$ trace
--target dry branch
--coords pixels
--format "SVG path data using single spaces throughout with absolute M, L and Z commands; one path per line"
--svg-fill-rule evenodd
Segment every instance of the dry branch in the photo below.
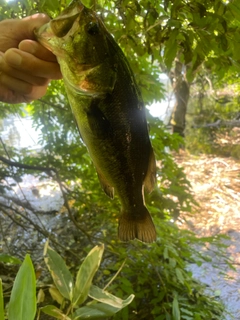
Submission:
M 192 128 L 211 128 L 229 127 L 233 128 L 234 127 L 240 127 L 240 120 L 228 120 L 230 121 L 217 120 L 217 121 L 213 123 L 209 123 L 200 125 L 193 125 Z

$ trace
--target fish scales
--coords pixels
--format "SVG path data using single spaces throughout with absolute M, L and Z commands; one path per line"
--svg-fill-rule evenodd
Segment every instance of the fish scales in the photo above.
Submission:
M 156 171 L 155 158 L 149 137 L 144 104 L 132 71 L 122 51 L 108 31 L 99 17 L 91 10 L 87 8 L 79 1 L 74 0 L 60 15 L 36 31 L 37 40 L 56 55 L 61 68 L 68 98 L 82 138 L 87 147 L 97 172 L 102 188 L 109 197 L 113 198 L 115 192 L 118 196 L 122 205 L 118 231 L 120 240 L 127 241 L 137 238 L 141 241 L 150 243 L 156 240 L 156 231 L 150 215 L 144 203 L 143 187 L 149 193 L 154 187 Z

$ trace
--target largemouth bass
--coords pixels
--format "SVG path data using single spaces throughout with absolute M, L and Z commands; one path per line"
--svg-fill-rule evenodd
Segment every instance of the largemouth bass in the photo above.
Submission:
M 82 138 L 87 147 L 98 175 L 102 188 L 109 197 L 113 198 L 115 192 L 120 199 L 122 207 L 118 231 L 120 240 L 125 241 L 131 240 L 136 238 L 144 242 L 153 242 L 156 238 L 156 231 L 150 215 L 144 203 L 143 187 L 148 193 L 154 188 L 156 167 L 154 153 L 150 142 L 143 100 L 132 71 L 122 51 L 95 12 L 87 8 L 79 1 L 74 0 L 60 15 L 36 31 L 36 36 L 39 42 L 55 54 L 60 65 L 69 101 Z

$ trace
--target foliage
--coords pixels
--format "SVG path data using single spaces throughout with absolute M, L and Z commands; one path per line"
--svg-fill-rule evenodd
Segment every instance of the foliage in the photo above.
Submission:
M 238 94 L 239 81 L 236 74 L 234 81 L 231 73 L 226 74 L 224 78 L 219 83 L 214 76 L 208 75 L 205 69 L 200 73 L 192 86 L 192 95 L 188 107 L 186 143 L 187 148 L 193 153 L 204 153 L 227 157 L 231 156 L 238 159 L 240 158 L 239 137 L 239 92 Z
M 132 302 L 134 295 L 132 294 L 125 300 L 120 299 L 96 286 L 92 285 L 93 278 L 99 267 L 102 257 L 104 249 L 103 245 L 97 246 L 92 249 L 82 263 L 78 271 L 75 284 L 72 276 L 65 264 L 64 260 L 46 243 L 44 253 L 44 259 L 53 279 L 55 286 L 50 287 L 49 291 L 55 301 L 61 302 L 61 310 L 53 305 L 47 305 L 39 309 L 38 319 L 41 311 L 42 312 L 57 319 L 98 319 L 113 315 Z M 7 310 L 8 315 L 7 319 L 11 320 L 34 319 L 36 312 L 36 279 L 34 270 L 30 256 L 27 254 L 18 272 L 13 286 L 11 295 Z M 0 281 L 0 320 L 4 320 L 4 311 L 3 300 L 2 281 Z M 85 302 L 88 296 L 94 300 L 88 302 L 85 307 L 78 308 L 78 306 Z M 67 303 L 63 300 L 69 300 L 70 304 L 66 307 Z M 44 292 L 40 290 L 39 297 Z M 64 306 L 67 311 L 64 314 Z
M 178 57 L 183 64 L 188 67 L 188 76 L 191 80 L 197 71 L 199 66 L 205 62 L 209 70 L 213 71 L 220 77 L 224 74 L 226 70 L 233 68 L 239 69 L 238 59 L 239 35 L 239 16 L 240 10 L 238 1 L 224 2 L 220 0 L 208 1 L 190 1 L 186 2 L 182 0 L 167 0 L 163 1 L 154 1 L 150 3 L 149 1 L 132 2 L 126 1 L 105 1 L 103 6 L 110 11 L 106 18 L 108 25 L 127 54 L 130 58 L 130 52 L 134 53 L 132 59 L 146 61 L 151 56 L 152 60 L 157 60 L 164 68 L 170 69 L 175 58 Z M 121 19 L 116 20 L 113 10 L 117 10 Z
M 55 284 L 48 287 L 49 292 L 56 305 L 45 305 L 38 310 L 57 319 L 90 319 L 106 318 L 125 308 L 112 319 L 172 319 L 186 319 L 223 319 L 224 308 L 221 304 L 204 293 L 204 286 L 193 279 L 186 266 L 194 262 L 200 265 L 202 261 L 211 259 L 206 253 L 201 254 L 199 250 L 200 245 L 204 246 L 206 241 L 214 241 L 220 254 L 224 255 L 225 246 L 219 246 L 219 237 L 198 239 L 190 231 L 181 231 L 173 224 L 162 220 L 158 231 L 159 239 L 156 244 L 150 246 L 139 242 L 132 242 L 129 246 L 112 241 L 106 241 L 107 245 L 108 259 L 103 261 L 100 272 L 103 276 L 94 278 L 101 286 L 103 281 L 109 280 L 108 285 L 102 290 L 91 284 L 94 275 L 99 267 L 103 252 L 103 245 L 97 246 L 90 251 L 82 263 L 77 273 L 75 284 L 72 275 L 61 257 L 46 243 L 44 251 L 44 259 Z M 36 305 L 36 296 L 35 273 L 29 255 L 27 255 L 19 271 L 14 284 L 8 308 L 9 319 L 16 319 L 15 312 L 22 310 L 23 318 L 31 319 L 32 310 Z M 116 292 L 119 297 L 130 295 L 125 301 L 107 292 L 106 287 Z M 38 299 L 41 303 L 45 301 L 43 287 L 38 291 Z M 88 302 L 86 306 L 79 308 L 79 304 L 86 303 L 87 295 L 98 303 Z M 111 282 L 121 270 L 121 275 L 113 283 Z M 190 251 L 186 243 L 191 244 L 192 248 Z M 132 303 L 134 291 L 135 297 Z M 55 303 L 60 304 L 58 308 Z M 0 289 L 0 299 L 2 294 Z M 126 307 L 131 302 L 130 306 Z
M 238 0 L 229 1 L 215 0 L 196 1 L 192 0 L 186 2 L 182 0 L 140 1 L 113 1 L 103 0 L 98 2 L 94 1 L 86 1 L 85 4 L 94 8 L 102 14 L 106 25 L 126 54 L 142 89 L 146 103 L 162 98 L 162 92 L 159 82 L 159 65 L 164 70 L 170 70 L 176 56 L 187 67 L 189 80 L 194 78 L 199 67 L 204 63 L 208 71 L 220 78 L 230 70 L 239 72 L 239 39 L 240 9 Z M 25 16 L 37 11 L 49 13 L 50 17 L 55 17 L 71 0 L 51 1 L 42 0 L 28 1 L 12 1 L 8 4 L 3 0 L 0 16 L 1 20 L 8 17 Z
M 194 263 L 200 264 L 205 259 L 210 259 L 206 252 L 202 255 L 198 252 L 202 244 L 203 248 L 206 240 L 212 242 L 213 239 L 196 239 L 195 235 L 187 231 L 179 230 L 173 223 L 160 220 L 158 224 L 158 240 L 155 244 L 150 246 L 136 242 L 132 242 L 130 246 L 122 245 L 117 247 L 112 241 L 106 248 L 112 251 L 112 253 L 118 256 L 117 264 L 115 260 L 106 266 L 106 269 L 115 272 L 126 258 L 125 264 L 122 270 L 121 275 L 110 288 L 119 294 L 129 294 L 134 292 L 135 298 L 132 304 L 126 309 L 114 317 L 114 319 L 175 319 L 175 315 L 179 314 L 178 319 L 223 319 L 224 310 L 220 302 L 215 301 L 204 293 L 204 287 L 192 278 L 191 272 L 187 270 L 187 265 Z M 219 247 L 220 252 L 224 255 L 224 247 Z M 220 240 L 215 238 L 216 243 Z
M 31 259 L 29 255 L 27 254 L 19 270 L 14 282 L 8 307 L 8 319 L 10 320 L 17 319 L 21 320 L 26 319 L 33 320 L 35 316 L 36 312 L 36 281 L 35 274 Z M 2 297 L 2 291 L 0 295 Z M 1 309 L 4 310 L 4 308 Z
M 132 293 L 126 300 L 122 300 L 110 294 L 106 291 L 101 289 L 96 286 L 92 285 L 92 280 L 99 267 L 102 258 L 104 247 L 103 245 L 97 246 L 91 250 L 81 265 L 78 271 L 75 284 L 73 282 L 73 278 L 61 257 L 50 247 L 46 243 L 45 250 L 45 263 L 46 263 L 54 281 L 56 288 L 51 288 L 50 292 L 57 302 L 61 301 L 62 306 L 66 306 L 65 299 L 69 301 L 70 305 L 68 306 L 66 314 L 55 306 L 47 305 L 39 310 L 58 319 L 85 319 L 106 318 L 106 316 L 110 316 L 116 313 L 133 301 L 134 296 Z M 85 302 L 88 296 L 92 298 L 93 302 L 88 302 L 86 306 L 79 308 L 78 306 Z

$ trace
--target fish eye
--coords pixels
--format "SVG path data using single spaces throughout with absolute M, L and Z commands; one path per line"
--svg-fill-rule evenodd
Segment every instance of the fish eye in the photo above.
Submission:
M 87 32 L 91 35 L 95 35 L 99 34 L 99 27 L 98 23 L 94 22 L 90 22 L 87 27 Z

